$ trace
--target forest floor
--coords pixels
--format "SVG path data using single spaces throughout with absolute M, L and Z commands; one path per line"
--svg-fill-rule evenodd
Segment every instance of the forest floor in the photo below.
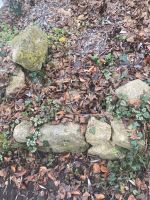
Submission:
M 0 31 L 3 32 L 3 39 L 0 38 L 0 66 L 0 98 L 1 126 L 0 131 L 5 133 L 10 141 L 14 127 L 20 121 L 34 116 L 38 116 L 37 120 L 45 118 L 49 113 L 43 114 L 41 111 L 41 105 L 49 99 L 53 99 L 59 101 L 62 106 L 61 110 L 55 114 L 51 122 L 55 124 L 62 122 L 74 121 L 81 124 L 81 129 L 84 133 L 85 129 L 86 119 L 91 115 L 101 117 L 110 118 L 109 114 L 106 110 L 106 99 L 109 95 L 113 100 L 115 89 L 128 82 L 135 79 L 140 79 L 150 84 L 150 22 L 149 18 L 150 12 L 150 5 L 148 0 L 138 1 L 140 0 L 97 0 L 93 1 L 63 0 L 62 1 L 56 0 L 47 1 L 41 0 L 31 6 L 23 5 L 23 11 L 12 7 L 12 14 L 7 5 L 0 10 Z M 85 154 L 73 154 L 68 153 L 51 155 L 39 152 L 32 153 L 21 149 L 17 149 L 13 152 L 8 152 L 4 154 L 0 172 L 0 198 L 4 200 L 48 200 L 71 199 L 76 200 L 80 199 L 85 200 L 103 199 L 110 200 L 150 200 L 150 170 L 145 163 L 148 162 L 149 157 L 142 157 L 140 161 L 140 166 L 138 170 L 134 170 L 132 164 L 137 167 L 138 163 L 133 163 L 124 170 L 121 167 L 121 161 L 108 161 Z M 50 43 L 48 59 L 40 72 L 29 72 L 24 70 L 26 77 L 26 88 L 12 98 L 5 99 L 5 87 L 8 83 L 10 74 L 12 74 L 16 67 L 11 61 L 8 41 L 13 37 L 15 33 L 23 29 L 32 22 L 39 25 L 47 32 Z M 149 132 L 150 128 L 149 121 L 140 129 Z M 127 123 L 133 120 L 121 117 Z M 71 96 L 68 91 L 76 91 Z M 149 151 L 148 144 L 146 153 Z M 149 143 L 149 137 L 146 142 Z

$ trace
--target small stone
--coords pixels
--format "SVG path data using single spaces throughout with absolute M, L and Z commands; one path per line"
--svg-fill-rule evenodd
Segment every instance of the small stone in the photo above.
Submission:
M 119 149 L 110 142 L 108 141 L 102 141 L 98 143 L 100 144 L 95 146 L 94 146 L 89 149 L 88 152 L 88 153 L 92 155 L 96 155 L 103 159 L 113 160 L 116 159 L 122 159 L 124 156 L 124 154 L 119 151 Z
M 130 142 L 129 139 L 129 132 L 126 130 L 124 125 L 122 121 L 121 120 L 113 119 L 115 120 L 111 121 L 112 131 L 113 129 L 112 138 L 113 143 L 119 146 L 130 150 L 131 148 Z
M 31 71 L 37 71 L 41 69 L 42 65 L 44 62 L 45 61 L 48 50 L 48 42 L 46 33 L 42 31 L 39 27 L 35 26 L 28 26 L 24 31 L 20 32 L 20 34 L 15 37 L 12 42 L 12 59 L 14 62 L 19 64 L 26 69 L 30 70 Z
M 32 123 L 28 121 L 23 121 L 15 127 L 13 134 L 14 139 L 18 142 L 21 143 L 25 143 L 27 139 L 26 138 L 32 135 Z
M 139 100 L 142 95 L 146 95 L 150 96 L 150 86 L 144 82 L 139 79 L 137 79 L 132 81 L 131 81 L 128 83 L 120 87 L 115 91 L 116 95 L 120 98 L 124 97 L 123 96 L 128 98 L 129 102 L 131 100 Z
M 88 123 L 87 128 L 86 134 L 85 137 L 86 135 L 86 140 L 89 144 L 94 145 L 98 145 L 100 141 L 109 141 L 111 137 L 111 126 L 105 122 L 102 122 L 94 117 L 91 117 Z
M 25 76 L 22 70 L 21 69 L 17 69 L 17 70 L 11 77 L 9 85 L 6 87 L 6 96 L 9 96 L 16 93 L 21 91 L 25 86 Z
M 40 139 L 43 143 L 46 142 L 49 144 L 49 149 L 52 149 L 53 152 L 84 152 L 87 150 L 88 146 L 88 145 L 85 141 L 85 140 L 84 136 L 80 133 L 80 127 L 79 125 L 72 122 L 68 122 L 70 123 L 54 125 L 50 124 L 46 124 L 41 127 L 40 132 L 41 134 Z M 44 147 L 42 149 L 44 152 Z

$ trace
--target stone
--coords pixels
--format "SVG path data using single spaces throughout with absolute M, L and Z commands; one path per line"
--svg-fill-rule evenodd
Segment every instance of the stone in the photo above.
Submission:
M 17 69 L 15 73 L 11 76 L 9 84 L 6 88 L 6 96 L 11 96 L 13 94 L 20 92 L 25 86 L 25 77 L 24 73 L 21 69 Z
M 131 146 L 129 138 L 130 134 L 129 133 L 125 127 L 122 121 L 123 120 L 113 119 L 115 120 L 111 121 L 112 131 L 113 131 L 112 134 L 112 139 L 113 143 L 119 146 L 130 150 L 131 148 Z
M 86 133 L 85 135 L 86 139 L 87 142 L 92 145 L 97 145 L 100 143 L 98 142 L 105 141 L 109 141 L 111 137 L 111 126 L 105 122 L 102 122 L 94 117 L 91 117 L 88 123 Z
M 44 62 L 45 61 L 48 49 L 48 42 L 46 33 L 41 30 L 38 26 L 31 26 L 32 25 L 29 26 L 12 40 L 12 45 L 11 43 L 12 51 L 12 59 L 14 62 L 31 71 L 37 71 L 41 69 L 42 65 Z
M 126 84 L 122 86 L 117 89 L 116 90 L 115 92 L 118 97 L 121 98 L 125 96 L 129 101 L 136 100 L 140 100 L 140 97 L 143 95 L 150 95 L 150 86 L 144 82 L 139 79 L 137 79 L 132 81 L 131 81 Z
M 84 136 L 80 133 L 80 127 L 79 125 L 72 122 L 71 122 L 64 124 L 52 125 L 48 123 L 43 125 L 40 129 L 41 136 L 40 137 L 40 141 L 44 143 L 45 142 L 47 142 L 49 144 L 49 148 L 54 152 L 58 153 L 63 152 L 84 152 L 87 150 L 88 146 L 88 145 L 85 141 L 85 140 Z M 47 147 L 46 150 L 47 152 Z M 43 148 L 42 149 L 43 151 Z
M 124 158 L 124 154 L 122 153 L 121 152 L 118 148 L 109 141 L 102 141 L 98 143 L 100 144 L 95 146 L 94 146 L 89 149 L 88 152 L 88 153 L 92 155 L 96 155 L 103 159 L 113 160 L 116 159 L 120 159 Z
M 14 139 L 18 142 L 21 143 L 25 143 L 27 139 L 27 137 L 31 136 L 32 134 L 32 123 L 28 121 L 23 121 L 15 127 L 13 134 Z

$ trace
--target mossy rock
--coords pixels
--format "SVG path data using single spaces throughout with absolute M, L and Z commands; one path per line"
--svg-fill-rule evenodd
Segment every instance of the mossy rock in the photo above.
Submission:
M 12 45 L 12 59 L 14 62 L 31 71 L 37 71 L 41 69 L 42 65 L 45 61 L 48 49 L 48 42 L 46 33 L 41 30 L 38 26 L 29 26 L 12 40 L 11 47 Z

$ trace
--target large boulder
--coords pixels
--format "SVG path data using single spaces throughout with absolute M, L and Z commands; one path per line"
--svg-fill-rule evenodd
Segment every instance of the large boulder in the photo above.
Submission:
M 117 96 L 122 98 L 123 96 L 128 97 L 126 98 L 130 101 L 135 100 L 139 100 L 142 95 L 147 94 L 145 95 L 150 95 L 150 86 L 144 82 L 139 79 L 138 79 L 131 81 L 126 84 L 122 86 L 117 89 L 116 90 L 115 92 Z
M 43 32 L 39 27 L 35 26 L 30 26 L 28 27 L 13 39 L 12 44 L 12 59 L 14 62 L 19 64 L 26 69 L 30 70 L 31 71 L 37 71 L 41 69 L 42 65 L 42 64 L 45 60 L 48 49 L 48 42 L 46 33 Z
M 9 96 L 16 93 L 21 91 L 25 86 L 25 76 L 22 70 L 21 69 L 17 69 L 15 73 L 10 77 L 10 81 L 8 86 L 6 88 L 6 96 Z
M 32 134 L 32 123 L 28 121 L 23 121 L 15 127 L 13 134 L 14 139 L 18 142 L 21 143 L 25 143 L 27 141 L 27 137 L 28 137 L 32 136 L 33 132 Z
M 109 141 L 103 141 L 99 142 L 99 145 L 94 146 L 89 149 L 88 152 L 88 153 L 92 155 L 96 155 L 103 159 L 107 159 L 111 160 L 118 159 L 122 159 L 124 156 L 123 152 L 122 154 L 121 152 L 118 148 Z
M 40 135 L 40 139 L 44 144 L 44 140 L 46 142 L 48 142 L 50 150 L 51 148 L 53 152 L 59 152 L 57 153 L 64 152 L 84 152 L 87 150 L 88 146 L 88 145 L 85 141 L 85 140 L 84 136 L 80 133 L 80 126 L 77 124 L 70 122 L 66 124 L 51 125 L 50 123 L 43 125 L 40 130 L 41 136 Z M 41 149 L 44 150 L 44 148 Z M 47 147 L 46 150 L 47 152 Z
M 98 145 L 100 141 L 109 141 L 111 137 L 111 126 L 105 122 L 102 122 L 94 117 L 93 118 L 92 116 L 88 122 L 86 133 L 85 138 L 86 136 L 86 141 L 92 145 Z

